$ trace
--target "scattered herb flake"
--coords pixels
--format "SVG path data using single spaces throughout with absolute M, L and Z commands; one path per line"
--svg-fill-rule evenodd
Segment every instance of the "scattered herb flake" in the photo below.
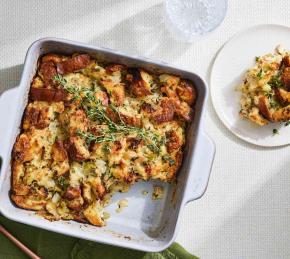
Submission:
M 257 78 L 260 79 L 264 78 L 263 77 L 263 73 L 264 74 L 262 69 L 260 69 L 260 70 L 257 74 Z
M 273 88 L 279 88 L 283 86 L 281 79 L 281 71 L 278 71 L 280 72 L 276 75 L 272 76 L 269 82 L 267 83 Z
M 272 133 L 273 131 L 273 136 L 279 134 L 279 131 L 277 129 L 273 129 Z
M 175 164 L 175 160 L 171 158 L 172 157 L 168 155 L 164 155 L 162 158 L 163 160 L 168 161 L 171 166 Z

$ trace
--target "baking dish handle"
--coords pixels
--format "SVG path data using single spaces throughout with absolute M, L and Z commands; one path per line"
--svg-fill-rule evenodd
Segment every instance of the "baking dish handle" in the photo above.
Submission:
M 186 198 L 186 203 L 197 199 L 203 196 L 206 190 L 208 183 L 215 154 L 215 145 L 211 138 L 205 133 L 201 133 L 198 144 L 199 148 L 199 152 L 196 153 L 195 160 L 198 165 L 194 167 L 201 169 L 193 173 L 191 178 L 189 182 L 185 198 Z
M 12 88 L 2 93 L 0 97 L 0 169 L 1 169 L 1 165 L 3 161 L 1 161 L 2 158 L 3 160 L 5 150 L 7 150 L 7 145 L 9 145 L 8 136 L 9 126 L 11 122 L 13 116 L 13 112 L 11 112 L 15 109 L 16 105 L 14 101 L 17 90 L 17 88 Z

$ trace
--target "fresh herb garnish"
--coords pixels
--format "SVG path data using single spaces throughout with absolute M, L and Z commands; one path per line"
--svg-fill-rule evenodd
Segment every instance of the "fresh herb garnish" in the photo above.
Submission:
M 262 69 L 260 69 L 260 70 L 257 74 L 257 78 L 260 79 L 262 79 L 264 73 Z
M 279 134 L 279 131 L 277 129 L 273 129 L 272 133 L 273 131 L 273 135 L 275 135 Z
M 160 153 L 160 142 L 164 142 L 162 137 L 151 131 L 144 128 L 135 127 L 135 126 L 126 125 L 121 116 L 117 107 L 112 104 L 109 105 L 109 108 L 113 110 L 117 114 L 119 121 L 118 123 L 114 121 L 108 116 L 106 112 L 106 107 L 102 103 L 102 102 L 95 97 L 95 92 L 93 89 L 82 87 L 78 87 L 67 84 L 69 83 L 60 75 L 54 76 L 54 80 L 60 83 L 66 91 L 73 95 L 71 101 L 80 100 L 80 105 L 87 115 L 90 120 L 97 123 L 98 125 L 103 124 L 107 125 L 108 127 L 102 130 L 96 135 L 89 133 L 84 132 L 79 130 L 77 134 L 85 140 L 87 145 L 90 145 L 93 141 L 94 143 L 109 142 L 113 142 L 117 140 L 117 138 L 131 134 L 135 134 L 146 142 L 148 148 L 155 153 Z
M 64 178 L 66 177 L 61 176 L 59 177 L 55 180 L 57 184 L 63 188 L 65 188 L 69 185 L 68 180 L 69 179 Z
M 110 149 L 109 145 L 108 144 L 104 144 L 102 147 L 102 151 L 106 154 L 109 154 L 111 150 Z
M 258 56 L 257 57 L 256 55 L 255 60 L 257 63 L 260 59 L 260 57 Z
M 162 159 L 166 161 L 168 161 L 171 166 L 175 164 L 175 160 L 171 158 L 172 157 L 168 155 L 164 155 L 163 157 L 162 155 Z
M 280 106 L 278 102 L 272 99 L 270 99 L 270 104 L 271 108 L 275 108 L 273 109 L 280 107 Z
M 288 122 L 285 122 L 284 126 L 286 127 L 286 126 L 290 125 L 290 121 L 286 121 Z
M 279 71 L 276 75 L 272 76 L 269 82 L 267 83 L 273 88 L 279 88 L 283 86 L 281 79 L 281 71 Z

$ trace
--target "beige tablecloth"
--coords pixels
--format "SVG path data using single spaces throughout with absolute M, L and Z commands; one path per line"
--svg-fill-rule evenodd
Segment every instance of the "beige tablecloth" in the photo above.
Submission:
M 0 4 L 0 92 L 17 85 L 19 80 L 26 50 L 33 41 L 41 37 L 52 36 L 60 37 L 118 49 L 131 54 L 137 54 L 165 61 L 198 73 L 207 79 L 215 54 L 224 42 L 241 29 L 252 25 L 266 23 L 290 24 L 290 0 L 230 0 L 227 16 L 222 25 L 213 33 L 201 40 L 192 44 L 177 43 L 170 38 L 164 28 L 162 20 L 162 2 L 150 0 L 114 0 L 100 1 L 94 0 L 80 1 L 76 0 L 16 1 L 2 0 Z M 206 123 L 206 130 L 216 143 L 217 151 L 208 190 L 203 198 L 187 205 L 182 216 L 182 223 L 177 239 L 186 249 L 204 259 L 261 258 L 290 258 L 290 153 L 289 147 L 274 149 L 263 149 L 244 143 L 231 134 L 221 123 L 217 117 L 209 101 Z M 237 52 L 236 58 L 243 53 Z

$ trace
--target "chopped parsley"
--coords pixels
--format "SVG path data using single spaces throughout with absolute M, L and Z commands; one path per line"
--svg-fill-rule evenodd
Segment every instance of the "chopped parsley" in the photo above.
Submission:
M 273 132 L 273 136 L 279 134 L 279 131 L 277 129 L 273 129 L 272 134 Z
M 170 165 L 171 166 L 175 164 L 175 160 L 170 157 L 172 156 L 166 155 L 165 155 L 161 158 L 165 161 L 168 161 Z
M 69 184 L 68 179 L 64 178 L 66 177 L 61 176 L 55 180 L 57 184 L 63 188 L 66 188 Z
M 256 55 L 255 60 L 257 63 L 260 59 L 260 57 L 258 56 L 257 57 Z
M 281 79 L 280 73 L 281 75 L 280 71 L 277 75 L 272 76 L 269 82 L 267 83 L 273 88 L 279 88 L 283 86 Z
M 262 79 L 264 74 L 263 70 L 261 68 L 260 71 L 256 74 L 258 75 L 256 75 L 258 79 Z
M 104 144 L 102 147 L 102 151 L 106 154 L 109 154 L 111 150 L 110 149 L 109 145 L 108 144 Z
M 286 121 L 288 122 L 285 122 L 284 126 L 286 127 L 286 126 L 290 125 L 290 121 Z
M 278 102 L 272 99 L 270 99 L 270 104 L 271 108 L 275 108 L 273 109 L 278 108 L 280 107 L 280 106 Z

